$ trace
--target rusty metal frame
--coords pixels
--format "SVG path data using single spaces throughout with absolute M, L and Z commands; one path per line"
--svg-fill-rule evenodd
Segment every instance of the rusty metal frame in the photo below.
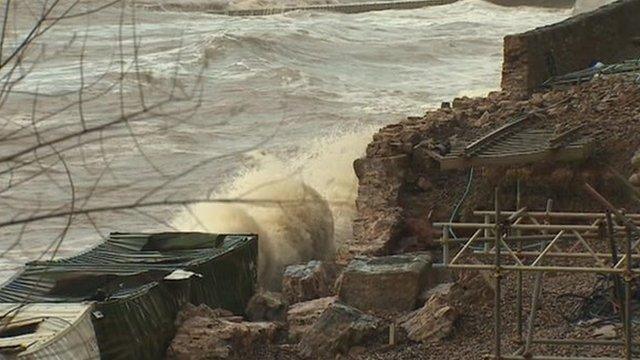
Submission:
M 502 211 L 500 204 L 500 189 L 495 189 L 493 211 L 475 211 L 474 215 L 485 217 L 483 223 L 464 223 L 446 222 L 434 223 L 434 227 L 442 228 L 442 252 L 444 266 L 453 269 L 465 269 L 488 270 L 494 272 L 494 351 L 486 357 L 491 359 L 556 360 L 611 360 L 632 359 L 632 335 L 631 280 L 640 273 L 640 267 L 634 267 L 631 259 L 640 259 L 640 240 L 632 238 L 640 233 L 636 223 L 640 222 L 640 214 L 623 214 L 586 183 L 585 190 L 607 209 L 607 213 L 581 213 L 553 212 L 549 201 L 546 211 L 535 212 L 522 208 L 515 211 Z M 611 274 L 615 279 L 616 294 L 622 306 L 621 316 L 624 330 L 621 340 L 573 339 L 534 339 L 534 324 L 539 301 L 544 285 L 544 276 L 546 272 L 566 273 L 571 272 Z M 520 346 L 512 355 L 503 354 L 502 341 L 501 306 L 502 278 L 506 272 L 517 272 L 516 294 L 517 340 Z M 570 357 L 535 355 L 532 350 L 532 344 L 563 345 L 607 345 L 624 346 L 624 358 L 606 357 Z M 523 272 L 536 272 L 530 313 L 524 330 L 522 299 Z M 565 264 L 543 265 L 543 260 L 553 258 L 559 261 L 579 258 L 592 259 L 593 265 L 571 266 Z M 587 240 L 597 239 L 611 245 L 609 253 L 595 251 Z M 451 229 L 475 230 L 470 238 L 450 239 Z M 624 241 L 624 250 L 619 259 L 615 246 L 615 240 Z M 558 244 L 567 240 L 575 241 L 569 250 L 559 249 Z M 541 246 L 534 250 L 522 250 L 527 243 L 536 243 Z M 540 235 L 523 235 L 523 231 L 537 231 Z M 482 262 L 481 257 L 493 259 L 492 264 Z M 580 219 L 588 224 L 569 223 Z M 484 243 L 482 250 L 473 247 Z M 517 203 L 519 208 L 520 198 L 518 190 Z M 474 256 L 465 258 L 466 252 Z M 560 220 L 563 224 L 551 223 Z M 576 251 L 580 245 L 584 250 Z M 511 259 L 509 264 L 503 259 Z M 624 282 L 624 292 L 620 287 Z M 473 261 L 464 261 L 473 257 Z

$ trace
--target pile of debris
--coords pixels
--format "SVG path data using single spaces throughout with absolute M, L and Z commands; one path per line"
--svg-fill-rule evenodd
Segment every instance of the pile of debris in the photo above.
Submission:
M 432 268 L 431 256 L 421 253 L 392 256 L 356 258 L 343 268 L 326 262 L 312 261 L 307 264 L 289 266 L 284 273 L 283 293 L 264 292 L 256 293 L 246 309 L 246 320 L 222 309 L 210 309 L 203 305 L 196 307 L 188 304 L 177 319 L 178 332 L 168 349 L 167 358 L 175 359 L 236 358 L 276 353 L 287 358 L 332 358 L 338 355 L 354 355 L 380 348 L 389 348 L 406 341 L 426 343 L 440 342 L 451 335 L 464 308 L 478 299 L 489 300 L 493 290 L 477 279 L 442 283 L 442 271 Z
M 353 255 L 345 265 L 316 261 L 288 267 L 283 274 L 282 293 L 260 292 L 251 299 L 242 319 L 219 309 L 186 308 L 178 321 L 178 333 L 168 350 L 168 357 L 176 359 L 225 358 L 368 358 L 375 353 L 376 358 L 441 358 L 474 359 L 489 351 L 492 336 L 491 307 L 494 291 L 486 274 L 474 272 L 450 273 L 433 265 L 437 261 L 430 251 L 439 248 L 433 240 L 441 234 L 431 228 L 431 223 L 465 216 L 465 212 L 489 201 L 493 184 L 517 178 L 528 180 L 522 201 L 543 207 L 548 197 L 553 197 L 558 208 L 585 211 L 600 208 L 567 189 L 586 179 L 617 204 L 632 207 L 628 198 L 616 188 L 601 186 L 613 179 L 640 184 L 640 101 L 640 85 L 629 75 L 596 76 L 589 83 L 535 94 L 525 100 L 504 92 L 492 92 L 485 98 L 459 98 L 421 117 L 412 117 L 398 124 L 387 126 L 374 136 L 365 157 L 355 161 L 354 167 L 360 181 L 357 202 L 359 216 L 354 225 L 355 240 L 347 246 Z M 479 176 L 465 170 L 442 170 L 433 153 L 443 154 L 529 114 L 553 128 L 555 134 L 578 133 L 593 140 L 593 153 L 583 161 L 564 164 L 527 164 L 516 168 L 487 170 Z M 594 321 L 577 326 L 558 314 L 557 300 L 566 290 L 568 283 L 579 296 L 590 294 L 596 284 L 579 274 L 548 278 L 538 317 L 546 325 L 536 333 L 544 338 L 557 338 L 564 334 L 608 340 L 620 330 L 614 325 Z M 509 304 L 514 294 L 502 294 L 502 315 L 505 319 L 515 317 Z M 589 353 L 603 357 L 610 349 L 604 347 Z M 525 284 L 522 296 L 531 298 L 533 291 Z M 504 208 L 515 208 L 515 199 L 507 198 Z M 516 280 L 506 274 L 503 283 L 510 284 Z M 516 344 L 523 339 L 505 339 L 505 343 Z

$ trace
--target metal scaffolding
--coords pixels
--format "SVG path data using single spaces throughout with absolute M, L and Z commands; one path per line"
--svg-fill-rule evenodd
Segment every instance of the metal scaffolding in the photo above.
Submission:
M 494 351 L 488 358 L 497 359 L 599 360 L 632 359 L 632 335 L 631 282 L 640 270 L 632 261 L 640 258 L 638 253 L 640 214 L 623 214 L 586 183 L 585 190 L 608 211 L 601 213 L 552 212 L 552 201 L 548 202 L 546 211 L 530 211 L 525 207 L 520 207 L 520 195 L 517 200 L 518 209 L 514 211 L 503 211 L 500 202 L 500 190 L 496 187 L 493 211 L 475 211 L 474 215 L 484 218 L 484 222 L 472 223 L 452 222 L 434 223 L 434 227 L 442 228 L 442 253 L 444 265 L 451 269 L 471 269 L 492 271 L 494 275 L 495 296 L 494 301 Z M 544 284 L 545 272 L 608 274 L 613 278 L 615 296 L 621 306 L 620 314 L 623 325 L 623 334 L 619 340 L 575 339 L 544 339 L 534 337 L 535 329 L 534 325 Z M 502 340 L 501 303 L 503 276 L 508 272 L 514 272 L 518 278 L 515 285 L 516 297 L 516 337 L 519 347 L 513 354 L 503 354 Z M 533 344 L 556 345 L 592 345 L 623 346 L 625 358 L 605 357 L 566 357 L 534 354 Z M 529 318 L 524 321 L 523 304 L 523 275 L 527 271 L 535 274 Z M 473 235 L 465 238 L 452 237 L 456 230 L 463 230 Z

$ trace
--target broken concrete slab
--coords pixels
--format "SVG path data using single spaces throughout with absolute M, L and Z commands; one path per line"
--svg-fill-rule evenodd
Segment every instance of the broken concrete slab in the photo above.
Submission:
M 366 314 L 359 310 L 344 304 L 338 303 L 334 303 L 325 310 L 312 327 L 303 335 L 299 345 L 300 355 L 306 358 L 316 358 L 320 359 L 332 358 L 337 354 L 347 354 L 352 347 L 361 345 L 376 338 L 385 328 L 381 320 L 373 316 Z
M 428 272 L 431 268 L 431 257 L 426 254 L 406 254 L 383 257 L 354 259 L 344 271 L 338 281 L 338 298 L 344 303 L 364 311 L 379 313 L 396 313 L 414 310 L 418 305 L 419 296 L 427 283 Z

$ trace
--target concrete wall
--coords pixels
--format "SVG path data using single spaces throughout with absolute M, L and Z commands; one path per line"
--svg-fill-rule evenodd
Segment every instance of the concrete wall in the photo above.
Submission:
M 514 92 L 529 93 L 550 77 L 586 68 L 595 61 L 609 63 L 640 56 L 640 0 L 621 0 L 594 11 L 578 15 L 562 22 L 523 33 L 506 36 L 504 40 L 504 58 L 502 76 L 502 88 Z

